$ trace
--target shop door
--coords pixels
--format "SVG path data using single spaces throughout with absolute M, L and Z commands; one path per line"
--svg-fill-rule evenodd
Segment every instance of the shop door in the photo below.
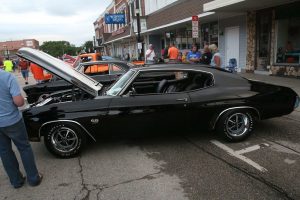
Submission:
M 236 59 L 237 63 L 238 71 L 240 71 L 239 62 L 239 27 L 227 27 L 225 30 L 225 58 L 224 65 L 227 66 L 229 65 L 229 60 L 233 58 Z

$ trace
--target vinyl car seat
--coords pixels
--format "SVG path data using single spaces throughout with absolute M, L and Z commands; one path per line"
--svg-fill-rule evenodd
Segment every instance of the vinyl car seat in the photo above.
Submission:
M 156 90 L 157 93 L 163 93 L 164 90 L 167 83 L 167 81 L 168 80 L 164 79 L 160 81 Z
M 194 76 L 192 84 L 188 85 L 185 89 L 186 90 L 191 90 L 198 89 L 203 87 L 203 76 L 201 74 L 197 74 L 199 75 Z

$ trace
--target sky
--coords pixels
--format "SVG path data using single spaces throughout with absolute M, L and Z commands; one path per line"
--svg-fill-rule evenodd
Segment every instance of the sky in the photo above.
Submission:
M 93 22 L 101 15 L 113 0 L 0 0 L 0 41 L 20 40 L 25 39 L 35 39 L 39 41 L 40 45 L 45 41 L 56 41 L 65 40 L 77 46 L 81 46 L 85 42 L 92 39 L 95 34 Z

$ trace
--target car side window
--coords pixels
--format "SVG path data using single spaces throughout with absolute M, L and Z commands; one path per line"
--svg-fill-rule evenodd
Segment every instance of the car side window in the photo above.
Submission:
M 155 94 L 173 93 L 184 92 L 205 88 L 211 86 L 213 83 L 213 76 L 209 73 L 202 72 L 198 71 L 193 71 L 177 70 L 175 71 L 170 71 L 148 72 L 141 72 L 132 83 L 128 89 L 128 92 L 131 91 L 131 93 L 136 95 Z

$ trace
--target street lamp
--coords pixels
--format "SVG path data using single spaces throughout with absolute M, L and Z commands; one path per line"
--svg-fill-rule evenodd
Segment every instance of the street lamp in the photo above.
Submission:
M 4 56 L 8 58 L 9 60 L 9 53 L 7 45 L 3 45 L 4 52 Z

